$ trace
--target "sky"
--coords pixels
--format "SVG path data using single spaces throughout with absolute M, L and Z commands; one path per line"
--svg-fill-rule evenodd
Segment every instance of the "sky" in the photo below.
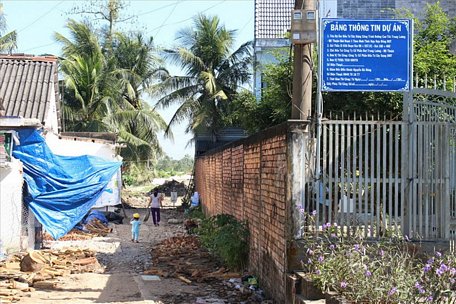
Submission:
M 192 18 L 199 13 L 219 17 L 228 30 L 237 30 L 236 47 L 249 40 L 253 40 L 254 30 L 254 0 L 137 0 L 126 0 L 127 8 L 124 15 L 135 17 L 126 22 L 118 25 L 125 30 L 142 30 L 145 34 L 153 37 L 157 47 L 172 47 L 175 43 L 175 35 L 178 30 L 192 26 Z M 23 53 L 36 55 L 45 54 L 61 55 L 61 45 L 54 40 L 54 33 L 57 32 L 67 36 L 65 25 L 68 19 L 82 20 L 81 14 L 71 14 L 73 9 L 88 1 L 79 1 L 59 0 L 49 1 L 3 0 L 4 9 L 8 30 L 16 30 L 18 35 L 18 53 Z M 191 134 L 185 134 L 186 122 L 173 129 L 174 141 L 161 137 L 160 142 L 164 152 L 172 158 L 179 159 L 186 154 L 194 155 L 194 145 L 186 145 L 191 138 Z M 171 119 L 175 107 L 159 111 L 167 122 Z M 167 65 L 173 75 L 183 74 L 178 68 Z M 146 98 L 153 105 L 155 100 Z

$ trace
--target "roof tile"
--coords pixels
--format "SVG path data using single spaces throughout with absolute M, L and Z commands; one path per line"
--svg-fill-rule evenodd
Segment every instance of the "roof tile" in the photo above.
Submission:
M 255 39 L 269 39 L 285 38 L 285 34 L 289 29 L 291 17 L 291 12 L 294 7 L 294 0 L 255 0 Z
M 36 118 L 44 122 L 48 113 L 52 94 L 56 94 L 57 106 L 58 104 L 58 92 L 56 92 L 58 78 L 57 77 L 57 58 L 53 56 L 8 55 L 0 55 L 0 100 L 4 107 L 6 116 L 19 116 L 25 118 Z

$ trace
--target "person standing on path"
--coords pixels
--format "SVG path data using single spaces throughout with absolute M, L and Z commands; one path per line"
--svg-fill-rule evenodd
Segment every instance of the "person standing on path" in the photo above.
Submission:
M 160 218 L 160 208 L 162 205 L 162 200 L 163 200 L 162 196 L 158 194 L 158 191 L 154 191 L 152 195 L 150 197 L 149 207 L 151 208 L 151 212 L 154 225 L 155 226 L 159 226 Z
M 132 242 L 134 242 L 138 243 L 139 241 L 139 230 L 141 223 L 140 219 L 139 221 L 140 216 L 139 213 L 135 213 L 134 215 L 133 213 L 133 218 L 130 222 L 130 223 L 132 226 Z

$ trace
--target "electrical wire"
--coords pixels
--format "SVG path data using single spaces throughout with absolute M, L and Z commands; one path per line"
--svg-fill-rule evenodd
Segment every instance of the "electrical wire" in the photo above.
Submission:
M 56 8 L 60 5 L 66 1 L 62 0 L 54 6 L 49 10 L 40 16 L 32 22 L 18 31 L 18 33 L 19 33 L 30 27 L 40 20 L 41 19 L 50 13 Z
M 246 22 L 240 30 L 239 29 L 238 35 L 240 35 L 244 30 L 247 26 L 248 25 L 251 23 L 254 17 L 253 14 L 250 19 Z
M 44 47 L 53 45 L 59 43 L 57 42 L 54 42 L 50 43 L 43 45 L 30 48 L 23 50 L 23 52 L 25 52 L 37 49 Z
M 152 32 L 156 30 L 165 26 L 174 25 L 180 24 L 193 19 L 195 17 L 190 17 L 173 23 L 166 24 L 162 24 L 162 25 L 151 30 Z M 201 13 L 203 13 L 223 3 L 227 1 L 228 0 L 222 0 L 224 1 L 219 1 L 219 2 L 215 4 L 200 12 Z M 191 1 L 193 0 L 188 0 Z
M 148 11 L 137 15 L 137 17 L 145 15 L 159 11 L 165 8 L 170 7 L 175 5 L 175 3 L 170 3 L 172 4 L 168 4 L 164 6 L 157 8 L 153 10 Z
M 158 29 L 154 36 L 158 36 L 159 33 L 161 29 L 166 23 L 169 19 L 175 10 L 177 6 L 179 3 L 179 1 L 176 1 L 173 8 L 172 9 L 168 15 L 162 23 Z

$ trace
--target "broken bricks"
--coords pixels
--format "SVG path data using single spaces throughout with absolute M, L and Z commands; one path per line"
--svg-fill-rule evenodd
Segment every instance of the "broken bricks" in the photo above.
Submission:
M 152 258 L 153 266 L 144 272 L 145 275 L 157 275 L 163 278 L 174 278 L 190 285 L 201 283 L 206 283 L 205 291 L 212 286 L 217 292 L 217 298 L 212 298 L 198 297 L 200 303 L 238 303 L 248 301 L 248 303 L 261 303 L 261 299 L 256 296 L 255 291 L 243 286 L 240 273 L 231 271 L 223 266 L 205 249 L 200 244 L 198 237 L 194 235 L 186 235 L 169 238 L 154 246 L 152 253 Z M 166 299 L 173 303 L 182 303 L 178 295 L 169 295 Z M 238 278 L 240 288 L 236 289 L 232 284 L 227 283 L 229 278 Z M 229 299 L 228 302 L 222 299 Z M 211 301 L 214 299 L 218 301 Z
M 25 253 L 18 253 L 11 256 L 5 261 L 0 264 L 0 301 L 5 303 L 17 301 L 25 293 L 32 291 L 36 288 L 41 289 L 56 289 L 58 283 L 55 278 L 61 276 L 71 273 L 98 272 L 103 270 L 95 256 L 95 252 L 87 249 L 63 249 L 59 250 L 36 250 Z

